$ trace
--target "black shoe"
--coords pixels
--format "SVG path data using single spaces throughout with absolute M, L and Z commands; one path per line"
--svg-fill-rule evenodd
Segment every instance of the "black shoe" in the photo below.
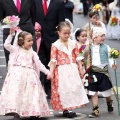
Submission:
M 21 120 L 19 115 L 17 114 L 16 113 L 13 120 Z
M 99 114 L 97 114 L 94 112 L 92 112 L 89 116 L 89 118 L 92 118 L 99 117 Z
M 96 106 L 94 108 L 93 106 L 93 111 L 89 116 L 89 118 L 92 118 L 99 117 L 99 112 L 98 108 L 100 107 Z
M 76 113 L 71 111 L 70 113 L 68 110 L 64 110 L 63 112 L 63 116 L 69 118 L 73 118 L 77 116 Z
M 113 103 L 112 105 L 113 101 L 114 100 L 110 100 L 110 102 L 107 102 L 108 110 L 109 113 L 112 113 L 113 111 Z
M 64 110 L 63 112 L 63 116 L 66 117 L 68 116 L 66 115 L 70 112 L 68 110 Z

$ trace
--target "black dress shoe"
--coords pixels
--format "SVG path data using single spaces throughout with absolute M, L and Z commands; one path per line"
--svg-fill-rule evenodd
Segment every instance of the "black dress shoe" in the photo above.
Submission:
M 64 110 L 63 112 L 63 116 L 66 117 L 67 117 L 68 112 L 69 114 L 68 110 Z
M 75 112 L 70 111 L 70 113 L 68 110 L 64 110 L 63 112 L 63 116 L 69 118 L 73 118 L 77 116 Z

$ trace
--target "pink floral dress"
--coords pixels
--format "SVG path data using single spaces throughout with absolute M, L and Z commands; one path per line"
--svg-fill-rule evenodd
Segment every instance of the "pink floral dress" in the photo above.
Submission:
M 7 114 L 12 112 L 17 113 L 21 116 L 39 116 L 43 117 L 45 116 L 49 116 L 49 110 L 46 98 L 46 96 L 43 89 L 39 79 L 38 75 L 34 69 L 33 65 L 32 52 L 24 50 L 25 49 L 20 49 L 15 65 L 10 67 L 9 72 L 8 72 L 4 82 L 1 94 L 1 109 L 0 114 L 3 115 Z

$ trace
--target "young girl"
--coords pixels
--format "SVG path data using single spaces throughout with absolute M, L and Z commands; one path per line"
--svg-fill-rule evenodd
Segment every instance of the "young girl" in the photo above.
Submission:
M 94 27 L 93 32 L 92 38 L 93 40 L 93 44 L 89 47 L 91 52 L 90 52 L 86 49 L 85 48 L 83 56 L 87 54 L 87 55 L 84 60 L 85 65 L 86 65 L 87 67 L 85 59 L 86 61 L 90 55 L 91 56 L 91 60 L 89 64 L 91 64 L 89 69 L 86 69 L 87 75 L 86 73 L 85 77 L 86 75 L 85 80 L 88 80 L 88 85 L 87 87 L 88 93 L 91 97 L 93 108 L 93 112 L 88 116 L 91 118 L 97 117 L 99 116 L 98 103 L 98 96 L 97 94 L 99 90 L 104 98 L 105 96 L 106 98 L 107 105 L 108 107 L 108 111 L 109 113 L 113 112 L 113 108 L 112 103 L 113 102 L 111 98 L 111 92 L 112 84 L 110 78 L 110 76 L 108 72 L 108 64 L 110 64 L 110 66 L 115 67 L 117 67 L 112 64 L 114 64 L 113 60 L 109 58 L 109 54 L 110 48 L 109 46 L 103 43 L 105 38 L 105 31 L 102 29 L 98 27 Z
M 20 116 L 41 116 L 39 117 L 48 116 L 49 114 L 49 110 L 45 94 L 39 79 L 39 75 L 40 71 L 41 71 L 50 77 L 49 76 L 50 73 L 44 66 L 40 61 L 36 52 L 34 52 L 31 48 L 33 43 L 33 39 L 31 34 L 27 32 L 20 32 L 20 34 L 18 36 L 18 46 L 15 46 L 11 45 L 12 37 L 12 33 L 14 33 L 14 29 L 11 28 L 10 30 L 10 34 L 6 40 L 4 46 L 10 53 L 10 57 L 9 66 L 8 72 L 4 82 L 1 94 L 1 115 L 8 115 L 12 113 L 13 116 L 14 114 L 14 120 L 20 120 Z
M 67 22 L 61 22 L 58 26 L 58 30 L 59 38 L 56 42 L 52 44 L 51 50 L 51 54 L 50 69 L 52 80 L 51 79 L 52 89 L 52 93 L 51 100 L 52 108 L 55 110 L 62 110 L 63 112 L 63 116 L 70 118 L 75 117 L 76 115 L 76 113 L 72 111 L 74 109 L 83 106 L 87 103 L 88 103 L 88 99 L 81 80 L 80 76 L 81 74 L 81 78 L 83 75 L 82 66 L 80 61 L 78 57 L 77 57 L 79 53 L 78 50 L 78 48 L 76 42 L 69 39 L 70 35 L 70 24 Z M 79 67 L 79 72 L 78 70 Z M 79 74 L 80 71 L 80 75 Z
M 89 42 L 87 38 L 87 34 L 86 30 L 82 29 L 78 29 L 75 33 L 75 39 L 77 40 L 77 44 L 79 49 L 81 48 L 81 46 L 88 44 L 89 44 Z
M 120 31 L 119 33 L 120 29 L 120 2 L 118 2 L 116 6 L 113 8 L 111 16 L 109 20 L 109 22 L 107 26 L 107 36 L 105 37 L 112 39 L 110 38 L 115 39 L 120 39 Z M 116 17 L 117 19 L 118 20 L 113 19 L 113 21 L 116 21 L 116 24 L 114 25 L 111 24 L 112 17 Z

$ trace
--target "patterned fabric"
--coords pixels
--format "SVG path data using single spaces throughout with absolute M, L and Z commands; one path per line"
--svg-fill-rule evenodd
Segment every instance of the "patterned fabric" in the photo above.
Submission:
M 86 72 L 90 67 L 91 66 L 92 66 L 91 54 L 90 45 L 91 44 L 87 45 L 86 46 L 84 50 L 83 49 L 81 56 L 85 57 L 84 58 L 84 61 L 83 59 L 85 67 Z
M 5 115 L 5 114 L 13 112 L 17 113 L 21 116 L 39 116 L 43 117 L 45 116 L 49 116 L 49 110 L 46 98 L 46 96 L 43 89 L 39 79 L 38 75 L 33 68 L 33 62 L 32 57 L 33 57 L 31 52 L 29 52 L 19 49 L 21 50 L 17 58 L 16 62 L 14 66 L 10 66 L 9 72 L 8 72 L 4 82 L 1 94 L 1 102 L 0 108 L 1 106 L 0 113 L 1 115 Z
M 51 52 L 51 60 L 52 62 L 56 62 L 56 66 L 55 71 L 54 78 L 51 82 L 52 86 L 52 93 L 51 100 L 52 108 L 55 110 L 69 110 L 83 106 L 85 106 L 86 103 L 88 103 L 88 99 L 86 95 L 86 93 L 83 86 L 80 76 L 79 77 L 78 67 L 76 63 L 76 59 L 78 55 L 79 52 L 78 51 L 77 45 L 75 43 L 73 44 L 70 40 L 67 48 L 66 46 L 65 46 L 57 41 L 56 43 L 52 45 Z

